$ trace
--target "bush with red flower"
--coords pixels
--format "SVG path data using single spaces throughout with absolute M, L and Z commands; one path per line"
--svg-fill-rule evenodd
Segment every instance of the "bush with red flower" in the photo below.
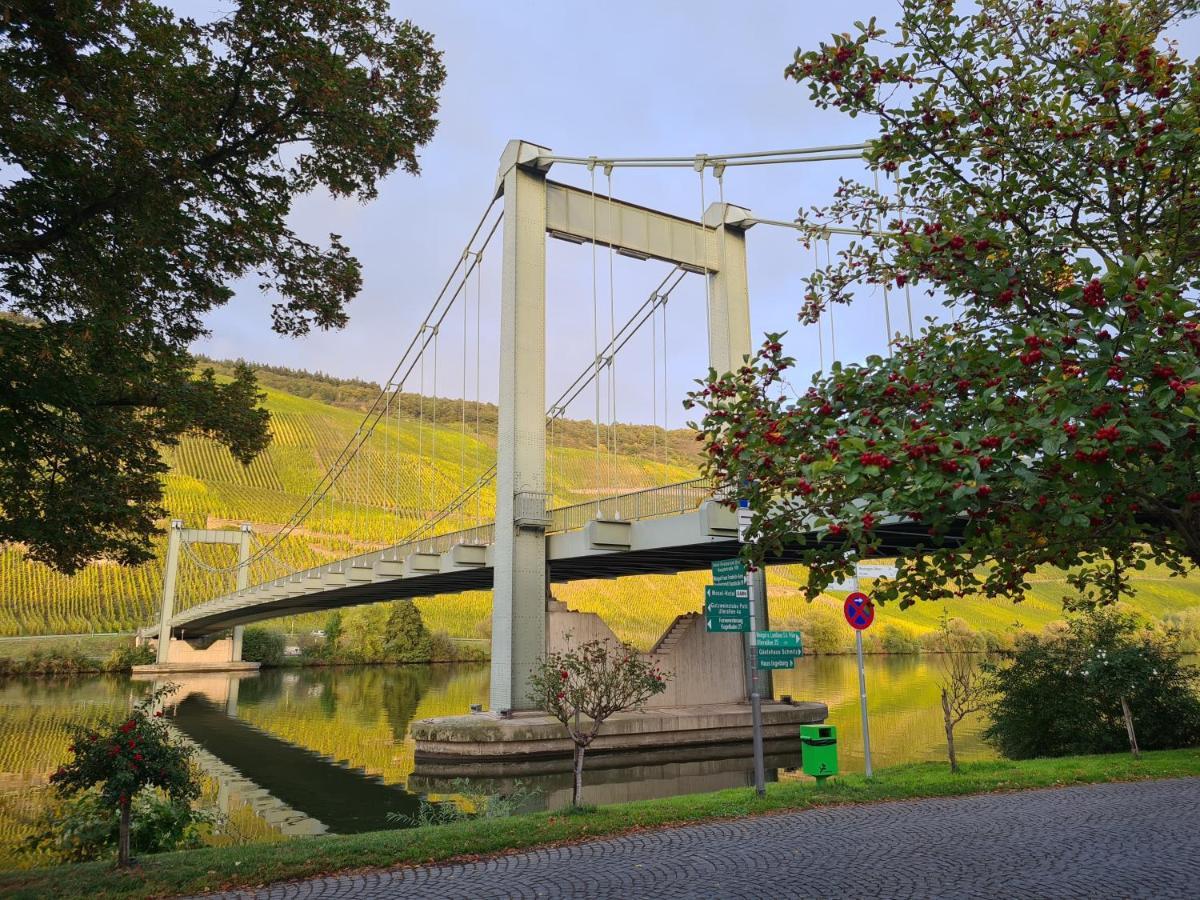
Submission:
M 574 775 L 572 805 L 580 806 L 584 755 L 607 719 L 617 712 L 641 708 L 650 698 L 664 691 L 669 675 L 630 646 L 597 639 L 547 654 L 531 674 L 528 698 L 564 725 L 574 744 Z
M 175 690 L 175 685 L 167 685 L 155 691 L 134 707 L 127 718 L 95 727 L 74 729 L 70 750 L 72 758 L 49 778 L 61 795 L 72 795 L 97 787 L 102 804 L 119 813 L 118 866 L 124 867 L 130 864 L 130 828 L 133 799 L 145 788 L 158 788 L 175 802 L 188 802 L 199 796 L 199 785 L 192 768 L 190 748 L 173 741 L 160 711 L 164 698 Z

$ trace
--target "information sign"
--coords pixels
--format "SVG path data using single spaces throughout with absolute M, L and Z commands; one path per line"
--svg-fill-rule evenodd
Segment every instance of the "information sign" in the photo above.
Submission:
M 705 607 L 706 629 L 710 632 L 750 632 L 750 602 L 748 589 L 729 586 L 705 586 Z
M 744 585 L 747 571 L 745 562 L 738 558 L 715 561 L 711 565 L 714 585 L 721 586 Z
M 888 564 L 878 563 L 858 563 L 856 569 L 856 577 L 861 578 L 887 578 L 894 579 L 897 575 L 897 566 Z
M 766 657 L 759 655 L 757 662 L 757 668 L 761 670 L 794 669 L 795 665 L 795 657 Z
M 759 649 L 770 648 L 786 649 L 799 651 L 801 644 L 801 633 L 794 631 L 761 631 L 756 633 L 756 644 Z

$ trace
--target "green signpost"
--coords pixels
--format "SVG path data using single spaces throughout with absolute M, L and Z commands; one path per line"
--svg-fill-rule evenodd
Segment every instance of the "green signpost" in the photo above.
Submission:
M 757 662 L 757 668 L 761 670 L 794 669 L 795 663 L 795 656 L 790 656 L 785 658 L 771 657 L 766 657 L 759 655 Z
M 765 648 L 774 648 L 791 650 L 797 653 L 801 650 L 801 633 L 793 631 L 763 631 L 757 633 L 756 643 L 760 651 Z
M 749 591 L 744 587 L 718 585 L 705 587 L 705 607 L 706 629 L 710 632 L 750 632 L 750 610 Z
M 738 558 L 714 561 L 711 566 L 714 584 L 718 586 L 745 585 L 747 571 L 745 562 Z
M 757 668 L 764 670 L 781 669 L 793 669 L 796 657 L 802 654 L 800 633 L 792 631 L 762 631 L 755 634 Z

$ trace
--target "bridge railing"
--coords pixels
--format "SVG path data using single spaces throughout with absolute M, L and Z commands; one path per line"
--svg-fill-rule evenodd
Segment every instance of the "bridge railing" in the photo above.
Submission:
M 490 523 L 463 530 L 454 531 L 413 541 L 401 546 L 411 546 L 422 552 L 439 553 L 446 553 L 454 546 L 460 544 L 490 544 L 494 542 L 495 525 Z
M 568 531 L 584 528 L 592 519 L 632 521 L 689 512 L 714 495 L 714 482 L 709 479 L 701 478 L 689 481 L 557 508 L 549 512 L 551 523 L 547 530 L 551 533 Z

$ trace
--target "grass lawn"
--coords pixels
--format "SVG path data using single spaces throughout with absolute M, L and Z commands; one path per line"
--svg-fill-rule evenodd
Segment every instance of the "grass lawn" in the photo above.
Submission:
M 1199 749 L 1149 752 L 1139 762 L 1124 754 L 1010 762 L 1006 761 L 967 763 L 958 775 L 951 775 L 946 764 L 922 763 L 883 770 L 870 780 L 856 774 L 837 778 L 821 789 L 808 781 L 772 784 L 761 801 L 750 788 L 607 806 L 573 815 L 560 811 L 415 829 L 296 839 L 277 844 L 205 849 L 143 857 L 140 866 L 127 873 L 115 873 L 111 863 L 90 863 L 0 874 L 0 894 L 12 897 L 156 897 L 248 886 L 362 868 L 413 865 L 617 834 L 628 831 L 830 805 L 878 802 L 1091 783 L 1200 775 Z

